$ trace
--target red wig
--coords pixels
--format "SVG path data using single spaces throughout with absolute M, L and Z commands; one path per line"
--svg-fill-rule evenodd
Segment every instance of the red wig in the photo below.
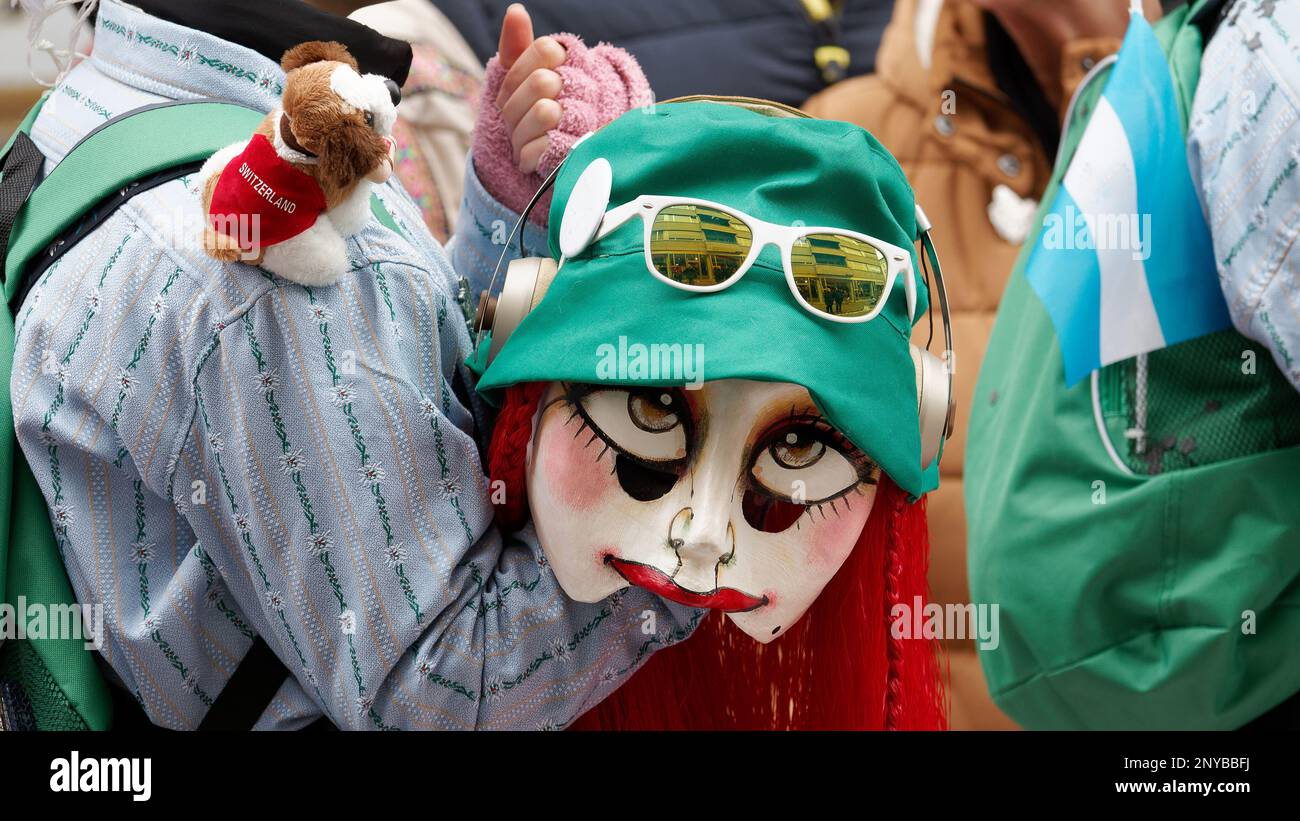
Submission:
M 937 643 L 919 638 L 895 639 L 889 628 L 894 604 L 913 606 L 914 597 L 927 598 L 928 533 L 924 499 L 908 505 L 905 493 L 882 475 L 872 511 L 853 551 L 802 619 L 782 637 L 764 646 L 730 625 L 721 613 L 711 613 L 687 641 L 657 653 L 624 685 L 573 723 L 576 729 L 947 729 L 946 704 L 941 680 Z M 509 387 L 489 449 L 489 471 L 494 480 L 505 481 L 505 503 L 496 508 L 501 527 L 515 530 L 528 520 L 524 463 L 536 409 L 546 387 L 542 382 Z

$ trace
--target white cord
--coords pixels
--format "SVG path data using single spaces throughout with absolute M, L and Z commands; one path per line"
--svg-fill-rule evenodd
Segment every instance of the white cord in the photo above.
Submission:
M 1149 369 L 1148 354 L 1138 354 L 1136 360 L 1134 414 L 1134 427 L 1125 432 L 1126 437 L 1134 441 L 1134 451 L 1140 455 L 1145 453 L 1147 436 L 1148 391 Z
M 1133 470 L 1122 460 L 1110 438 L 1107 426 L 1102 412 L 1100 400 L 1099 379 L 1100 370 L 1093 370 L 1090 376 L 1092 405 L 1095 425 L 1100 439 L 1110 459 L 1119 471 L 1128 476 L 1134 475 Z
M 83 32 L 83 28 L 98 5 L 98 0 L 10 0 L 10 8 L 20 6 L 29 15 L 27 65 L 30 76 L 37 83 L 45 87 L 52 87 L 62 80 L 78 59 L 90 56 L 76 50 L 77 42 Z M 47 20 L 65 8 L 73 8 L 77 16 L 70 32 L 67 49 L 58 48 L 42 35 Z M 57 68 L 57 73 L 53 80 L 47 80 L 40 76 L 33 64 L 33 56 L 40 51 L 47 54 Z

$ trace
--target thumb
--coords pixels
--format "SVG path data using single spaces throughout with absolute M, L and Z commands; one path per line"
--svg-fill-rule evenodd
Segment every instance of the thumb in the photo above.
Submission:
M 508 71 L 534 40 L 531 18 L 523 5 L 515 2 L 507 10 L 503 20 L 498 49 L 498 55 L 502 66 Z

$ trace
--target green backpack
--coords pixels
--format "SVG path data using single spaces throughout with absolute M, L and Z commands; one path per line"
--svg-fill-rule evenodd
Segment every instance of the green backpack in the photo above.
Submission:
M 1103 368 L 1073 388 L 1065 388 L 1060 347 L 1049 315 L 1023 275 L 1031 247 L 1026 245 L 1008 282 L 974 393 L 966 462 L 970 586 L 975 601 L 999 604 L 1000 645 L 980 653 L 991 694 L 1002 709 L 1027 728 L 1239 728 L 1269 712 L 1300 690 L 1300 484 L 1300 397 L 1263 349 L 1229 329 Z M 1201 55 L 1225 3 L 1202 0 L 1174 10 L 1154 28 L 1170 62 L 1184 129 L 1200 74 Z M 1103 87 L 1104 73 L 1079 91 L 1062 142 L 1060 163 L 1041 202 L 1049 205 Z M 1144 447 L 1127 434 L 1146 430 Z M 1030 237 L 1041 234 L 1044 208 Z
M 0 181 L 0 248 L 6 309 L 0 311 L 0 590 L 8 625 L 0 624 L 0 637 L 17 634 L 16 625 L 26 617 L 18 608 L 71 606 L 75 600 L 53 536 L 44 499 L 15 439 L 9 389 L 14 343 L 14 316 L 30 283 L 56 259 L 134 194 L 197 170 L 213 152 L 250 134 L 264 114 L 235 104 L 205 100 L 149 106 L 119 115 L 85 136 L 43 180 L 38 180 L 44 160 L 27 135 L 46 98 L 41 98 L 5 146 Z M 113 722 L 113 701 L 95 659 L 80 638 L 29 638 L 0 638 L 0 729 L 104 730 Z

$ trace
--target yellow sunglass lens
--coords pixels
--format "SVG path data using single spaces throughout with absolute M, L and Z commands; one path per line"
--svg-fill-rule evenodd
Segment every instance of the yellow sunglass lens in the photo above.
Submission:
M 720 210 L 696 205 L 674 205 L 660 210 L 652 224 L 650 248 L 652 262 L 656 270 L 664 276 L 678 283 L 695 286 L 711 286 L 725 281 L 735 274 L 752 247 L 752 232 L 739 218 Z
M 836 234 L 809 234 L 797 240 L 792 247 L 791 260 L 796 285 L 802 297 L 813 309 L 832 316 L 857 317 L 870 313 L 879 303 L 887 281 L 888 261 L 880 251 L 870 244 L 848 236 Z

